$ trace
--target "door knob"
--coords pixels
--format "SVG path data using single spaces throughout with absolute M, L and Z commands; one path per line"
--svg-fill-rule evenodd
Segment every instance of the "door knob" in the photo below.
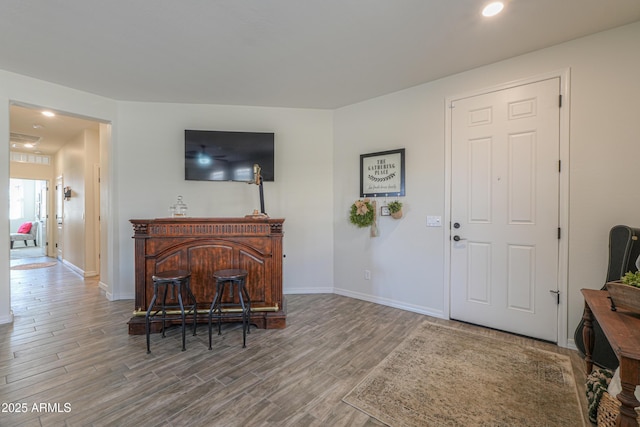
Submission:
M 457 235 L 454 235 L 453 238 L 453 240 L 457 242 L 458 241 L 463 240 L 467 240 L 465 239 L 464 239 Z

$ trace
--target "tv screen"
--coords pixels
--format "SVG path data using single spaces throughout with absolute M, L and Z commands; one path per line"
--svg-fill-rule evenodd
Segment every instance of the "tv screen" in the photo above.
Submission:
M 185 180 L 228 181 L 243 181 L 248 182 L 254 179 L 253 165 L 259 164 L 263 181 L 274 181 L 274 133 L 195 130 L 185 130 Z

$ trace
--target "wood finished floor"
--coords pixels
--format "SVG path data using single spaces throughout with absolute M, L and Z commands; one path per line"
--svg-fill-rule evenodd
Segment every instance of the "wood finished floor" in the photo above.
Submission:
M 152 335 L 151 354 L 146 354 L 145 337 L 127 335 L 127 322 L 133 310 L 133 301 L 107 301 L 94 280 L 85 280 L 60 263 L 56 267 L 11 272 L 12 303 L 15 319 L 13 325 L 0 325 L 0 402 L 5 410 L 16 409 L 15 404 L 27 404 L 25 413 L 0 412 L 0 426 L 375 426 L 381 423 L 340 401 L 354 387 L 410 333 L 411 325 L 428 317 L 422 315 L 336 295 L 287 295 L 288 309 L 287 328 L 282 330 L 252 330 L 245 350 L 241 346 L 241 329 L 235 325 L 226 325 L 221 336 L 214 335 L 213 351 L 209 351 L 206 327 L 201 324 L 197 336 L 187 335 L 187 351 L 181 352 L 179 327 L 170 328 L 164 340 L 157 334 Z M 582 405 L 586 406 L 584 395 L 584 365 L 576 352 L 550 344 L 447 320 L 427 318 L 433 322 L 473 330 L 503 339 L 526 344 L 571 356 Z M 52 259 L 34 259 L 11 262 L 34 262 Z

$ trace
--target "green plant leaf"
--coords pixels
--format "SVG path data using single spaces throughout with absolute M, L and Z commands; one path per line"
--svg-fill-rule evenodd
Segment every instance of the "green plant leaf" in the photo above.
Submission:
M 640 287 L 640 271 L 633 273 L 635 272 L 628 271 L 622 278 L 622 283 L 632 286 L 636 287 Z
M 402 203 L 398 201 L 395 201 L 391 202 L 387 205 L 389 209 L 390 213 L 394 213 L 399 212 L 402 208 Z

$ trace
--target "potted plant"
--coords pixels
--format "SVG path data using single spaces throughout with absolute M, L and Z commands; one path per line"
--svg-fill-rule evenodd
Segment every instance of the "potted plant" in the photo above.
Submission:
M 636 271 L 638 272 L 627 272 L 621 279 L 622 283 L 626 284 L 631 286 L 640 288 L 640 271 Z
M 609 293 L 611 301 L 611 308 L 614 312 L 618 308 L 626 309 L 636 313 L 640 313 L 640 271 L 636 272 L 628 272 L 618 281 L 609 282 L 605 285 Z
M 393 219 L 398 219 L 402 218 L 403 214 L 402 209 L 402 203 L 398 201 L 393 201 L 388 204 L 389 211 Z

